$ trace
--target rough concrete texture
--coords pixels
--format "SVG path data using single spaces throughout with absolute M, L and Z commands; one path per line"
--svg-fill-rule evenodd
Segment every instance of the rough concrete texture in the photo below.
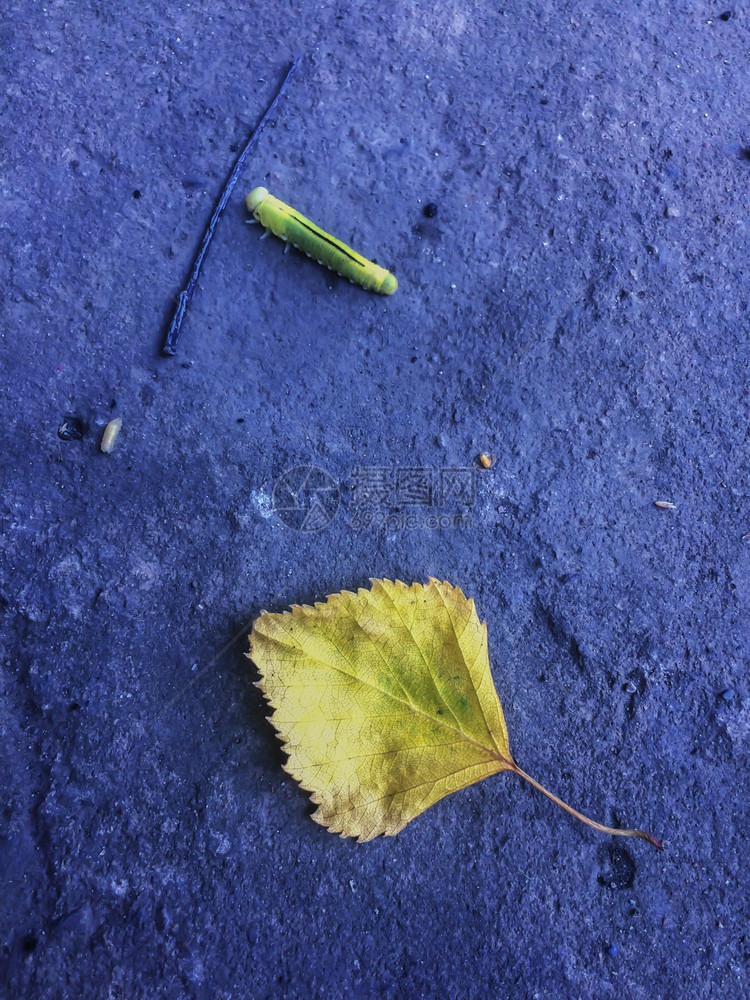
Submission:
M 712 2 L 460 3 L 227 2 L 169 5 L 9 0 L 2 21 L 2 440 L 2 850 L 0 989 L 11 998 L 282 998 L 286 1000 L 512 1000 L 745 998 L 748 986 L 748 531 L 748 21 L 741 7 Z M 665 850 L 594 834 L 514 777 L 493 778 L 438 803 L 397 837 L 358 846 L 312 823 L 307 798 L 288 777 L 244 651 L 254 616 L 366 584 L 373 577 L 450 580 L 474 598 L 489 629 L 492 666 L 519 766 L 603 823 L 640 826 L 665 839 Z M 400 290 L 388 300 L 352 286 L 245 224 L 244 194 L 259 182 L 398 275 Z M 297 51 L 304 60 L 221 223 L 175 359 L 160 357 L 159 344 L 210 211 L 235 158 Z M 319 468 L 341 491 L 331 522 L 306 532 L 286 525 L 275 487 L 297 465 Z M 476 470 L 475 493 L 408 503 L 402 469 L 436 481 L 450 469 L 472 470 L 481 451 L 497 456 L 491 470 Z M 98 451 L 104 425 L 119 414 L 124 426 L 111 455 Z M 57 436 L 66 414 L 83 422 L 80 441 Z M 316 497 L 296 483 L 300 510 Z

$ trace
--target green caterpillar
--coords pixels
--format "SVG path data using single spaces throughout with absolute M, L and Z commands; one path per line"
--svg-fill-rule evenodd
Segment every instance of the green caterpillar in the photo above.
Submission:
M 263 187 L 256 187 L 247 196 L 245 204 L 256 220 L 277 236 L 296 247 L 308 256 L 364 288 L 389 296 L 395 292 L 398 284 L 396 277 L 388 271 L 362 257 L 345 244 L 331 236 L 295 210 L 273 196 Z

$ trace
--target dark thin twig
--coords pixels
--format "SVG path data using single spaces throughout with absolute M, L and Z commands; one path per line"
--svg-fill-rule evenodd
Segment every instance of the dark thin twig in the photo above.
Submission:
M 183 321 L 199 279 L 201 268 L 215 230 L 244 167 L 246 159 L 255 145 L 262 130 L 284 94 L 301 58 L 297 56 L 292 62 L 282 83 L 275 97 L 251 135 L 246 145 L 240 154 L 226 183 L 209 222 L 194 261 L 188 281 L 178 297 L 177 306 L 163 345 L 162 354 L 169 356 L 174 356 Z

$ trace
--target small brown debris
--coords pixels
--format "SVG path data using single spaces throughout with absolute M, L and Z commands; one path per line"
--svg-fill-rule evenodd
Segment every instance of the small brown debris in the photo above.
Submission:
M 492 467 L 493 461 L 493 457 L 485 453 L 481 453 L 478 458 L 479 463 L 483 468 L 488 469 Z

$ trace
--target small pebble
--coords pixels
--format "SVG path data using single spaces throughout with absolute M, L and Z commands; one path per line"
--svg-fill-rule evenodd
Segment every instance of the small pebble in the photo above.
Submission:
M 668 206 L 665 211 L 666 216 L 671 218 L 675 218 L 680 216 L 680 211 L 677 207 L 673 206 Z
M 117 438 L 120 432 L 122 425 L 122 417 L 116 417 L 107 424 L 102 437 L 100 448 L 103 453 L 108 454 L 112 452 Z
M 721 692 L 720 696 L 726 703 L 731 702 L 734 696 L 734 689 L 728 688 Z
M 617 944 L 612 943 L 608 949 L 608 954 L 612 957 L 616 957 L 619 950 Z
M 720 19 L 726 22 L 727 21 L 731 19 L 732 13 L 731 11 L 724 11 L 719 15 L 719 19 Z
M 58 436 L 61 440 L 66 441 L 80 440 L 83 436 L 83 426 L 80 420 L 73 416 L 66 415 L 63 419 L 58 428 Z
M 630 681 L 623 685 L 623 689 L 627 694 L 632 695 L 636 693 L 637 689 L 635 685 L 632 681 Z
M 437 204 L 433 203 L 428 203 L 423 210 L 423 214 L 428 218 L 434 218 L 438 212 L 438 208 Z

